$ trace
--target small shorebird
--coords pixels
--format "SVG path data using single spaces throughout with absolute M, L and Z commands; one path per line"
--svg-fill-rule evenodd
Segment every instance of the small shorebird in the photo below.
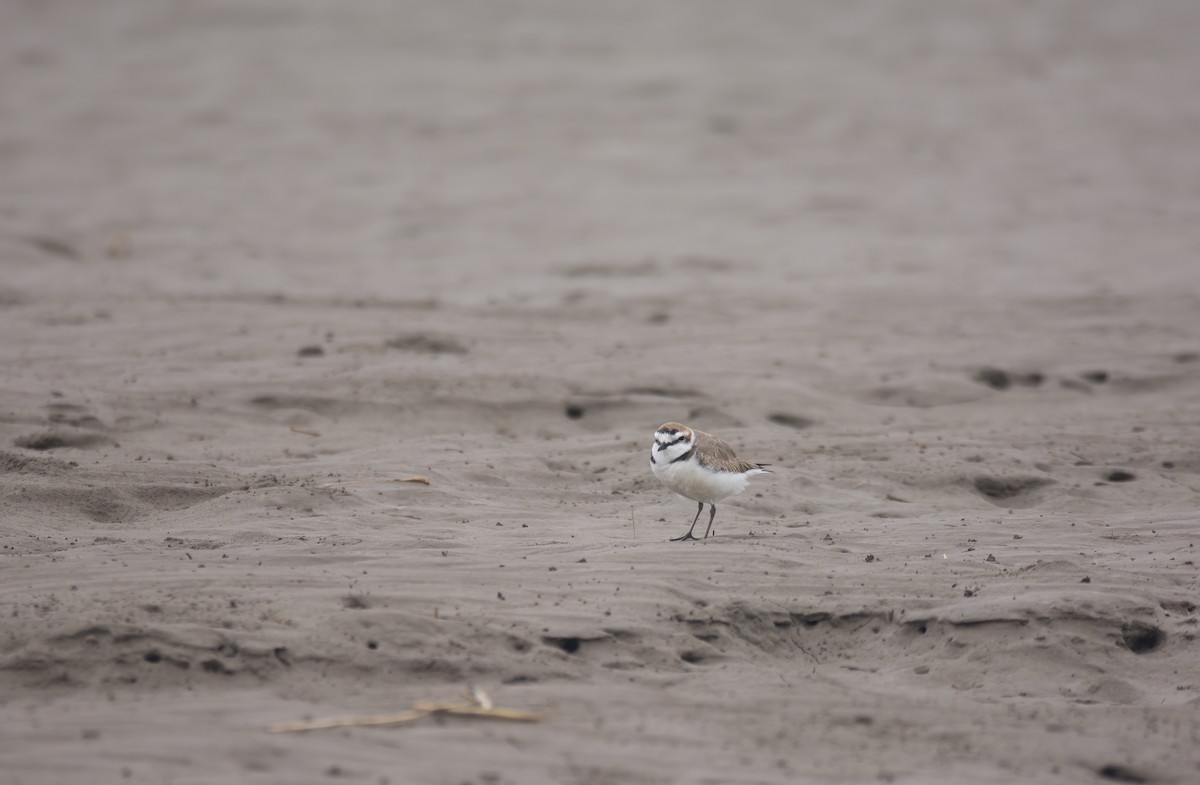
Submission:
M 670 421 L 657 429 L 651 449 L 650 462 L 655 476 L 673 492 L 698 503 L 698 511 L 687 533 L 670 541 L 696 540 L 693 530 L 706 503 L 710 505 L 710 519 L 704 538 L 709 536 L 715 516 L 715 504 L 744 490 L 751 476 L 769 471 L 764 468 L 767 464 L 751 464 L 740 458 L 728 444 L 719 438 Z

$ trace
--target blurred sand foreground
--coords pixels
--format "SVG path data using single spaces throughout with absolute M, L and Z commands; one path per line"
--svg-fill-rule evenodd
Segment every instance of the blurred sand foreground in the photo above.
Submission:
M 522 2 L 4 1 L 0 14 L 0 764 L 5 783 L 806 783 L 1190 783 L 1200 781 L 1200 530 L 1200 3 L 1180 2 Z M 716 539 L 676 545 L 695 507 L 658 486 L 647 467 L 652 430 L 668 419 L 716 433 L 775 471 L 718 511 Z M 404 726 L 267 735 L 265 725 L 328 715 L 405 711 L 416 701 L 455 701 L 470 682 L 502 707 L 546 715 L 538 724 L 444 715 Z

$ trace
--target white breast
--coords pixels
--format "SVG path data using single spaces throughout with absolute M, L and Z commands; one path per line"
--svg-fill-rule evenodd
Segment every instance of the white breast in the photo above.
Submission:
M 693 458 L 675 463 L 670 462 L 665 455 L 671 450 L 655 453 L 652 447 L 652 469 L 656 477 L 675 493 L 691 500 L 708 504 L 714 504 L 743 491 L 747 485 L 749 476 L 762 472 L 758 468 L 743 474 L 713 471 L 703 467 Z

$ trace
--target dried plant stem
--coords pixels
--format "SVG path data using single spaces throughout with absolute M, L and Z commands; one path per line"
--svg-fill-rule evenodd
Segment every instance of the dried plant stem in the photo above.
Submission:
M 492 707 L 485 693 L 481 693 L 471 703 L 451 702 L 414 702 L 412 710 L 396 713 L 333 717 L 304 721 L 276 723 L 267 727 L 267 732 L 273 733 L 294 732 L 349 727 L 389 726 L 407 724 L 429 715 L 442 714 L 477 717 L 524 722 L 536 722 L 542 719 L 542 715 L 526 711 Z

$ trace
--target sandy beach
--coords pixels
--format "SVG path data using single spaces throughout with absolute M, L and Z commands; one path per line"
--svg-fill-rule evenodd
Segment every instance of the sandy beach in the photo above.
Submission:
M 1200 371 L 1200 6 L 1190 2 L 850 3 L 215 0 L 10 0 L 0 12 L 0 777 L 4 783 L 426 783 L 448 785 L 743 783 L 1194 783 L 1200 775 Z M 713 433 L 773 471 L 718 508 L 715 538 L 674 544 L 697 510 L 654 480 L 647 461 L 654 428 L 671 420 Z M 420 701 L 458 701 L 469 684 L 538 722 L 438 714 L 404 725 L 268 734 L 274 722 L 405 711 Z

